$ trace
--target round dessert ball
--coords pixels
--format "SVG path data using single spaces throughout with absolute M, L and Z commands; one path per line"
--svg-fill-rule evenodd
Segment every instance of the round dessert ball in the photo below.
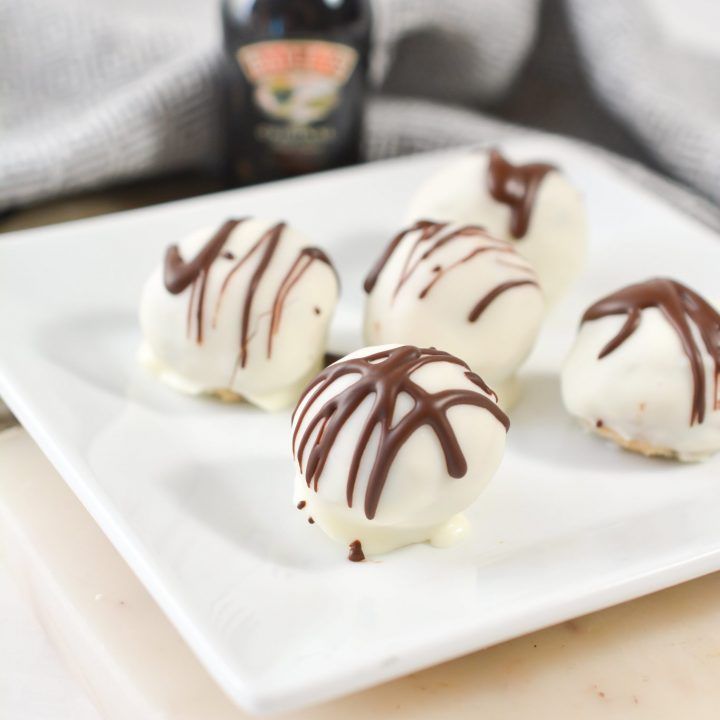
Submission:
M 623 288 L 592 305 L 584 314 L 578 336 L 562 370 L 562 397 L 568 412 L 580 419 L 586 426 L 626 448 L 643 454 L 672 457 L 686 461 L 701 460 L 720 449 L 720 400 L 718 382 L 720 367 L 720 316 L 715 308 L 690 288 L 670 279 L 655 279 Z
M 310 245 L 305 237 L 282 222 L 254 219 L 228 220 L 219 227 L 201 229 L 168 248 L 164 260 L 147 281 L 142 294 L 140 318 L 144 341 L 140 360 L 156 372 L 162 380 L 180 390 L 193 394 L 210 393 L 227 400 L 243 398 L 267 410 L 293 405 L 305 384 L 320 369 L 325 351 L 328 326 L 338 298 L 338 278 L 325 252 Z
M 582 270 L 586 247 L 586 214 L 581 196 L 558 168 L 546 163 L 512 164 L 496 150 L 478 150 L 456 159 L 427 180 L 412 198 L 407 217 L 408 221 L 425 218 L 484 226 L 494 236 L 514 243 L 516 248 L 534 267 L 547 300 L 551 304 L 559 298 Z
M 364 336 L 367 344 L 403 343 L 441 347 L 463 359 L 496 390 L 504 407 L 512 403 L 512 379 L 534 345 L 544 314 L 544 299 L 532 266 L 517 251 L 513 244 L 490 235 L 480 227 L 421 220 L 397 235 L 390 243 L 364 282 L 367 295 L 364 324 Z
M 458 540 L 467 526 L 464 517 L 458 515 L 475 500 L 497 469 L 502 458 L 509 421 L 497 404 L 493 391 L 457 357 L 439 350 L 401 344 L 362 348 L 325 368 L 306 389 L 293 415 L 291 439 L 296 466 L 295 503 L 332 538 L 351 546 L 351 560 L 361 559 L 362 553 L 379 554 L 412 543 L 427 541 L 442 547 Z

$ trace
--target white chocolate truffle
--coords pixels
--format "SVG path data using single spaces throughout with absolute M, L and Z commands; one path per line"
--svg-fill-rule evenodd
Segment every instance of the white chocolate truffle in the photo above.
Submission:
M 586 214 L 580 194 L 559 170 L 545 163 L 511 165 L 497 150 L 472 152 L 452 162 L 427 180 L 412 198 L 407 217 L 408 222 L 424 218 L 484 226 L 494 237 L 514 242 L 517 249 L 535 268 L 548 303 L 553 304 L 565 291 L 582 270 L 586 248 Z
M 624 288 L 598 301 L 585 312 L 579 334 L 562 370 L 562 397 L 567 410 L 596 432 L 617 442 L 625 448 L 647 455 L 674 457 L 684 461 L 702 460 L 720 448 L 720 400 L 718 382 L 720 367 L 720 314 L 696 292 L 673 280 L 655 279 Z
M 497 404 L 493 391 L 460 359 L 440 350 L 394 345 L 364 348 L 325 368 L 305 391 L 292 418 L 292 449 L 296 464 L 295 501 L 330 537 L 351 546 L 351 560 L 362 559 L 362 553 L 378 554 L 412 543 L 427 541 L 442 547 L 454 542 L 468 525 L 460 513 L 475 500 L 497 469 L 502 458 L 509 421 Z
M 229 220 L 219 228 L 207 228 L 194 233 L 167 250 L 164 264 L 156 269 L 144 287 L 139 315 L 144 339 L 140 360 L 156 372 L 162 380 L 176 388 L 192 394 L 211 393 L 226 399 L 243 398 L 268 410 L 292 405 L 309 379 L 320 369 L 324 355 L 327 330 L 338 296 L 338 278 L 325 253 L 309 245 L 306 238 L 284 224 L 256 219 Z
M 534 345 L 544 315 L 544 300 L 532 267 L 516 250 L 512 243 L 494 238 L 478 226 L 419 221 L 393 239 L 365 281 L 367 296 L 364 325 L 365 342 L 370 345 L 397 343 L 441 347 L 464 360 L 496 390 L 504 407 L 510 406 L 512 379 Z

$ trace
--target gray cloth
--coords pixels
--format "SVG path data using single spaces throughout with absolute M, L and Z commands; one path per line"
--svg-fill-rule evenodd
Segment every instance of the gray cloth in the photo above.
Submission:
M 440 149 L 482 142 L 486 143 L 499 142 L 516 137 L 542 133 L 480 116 L 474 112 L 425 101 L 387 98 L 378 100 L 371 105 L 366 124 L 369 140 L 367 150 L 369 159 L 379 159 L 434 149 Z M 649 169 L 645 165 L 576 139 L 589 152 L 602 158 L 650 191 L 665 198 L 669 202 L 715 230 L 720 232 L 720 209 L 716 203 L 690 190 L 683 185 Z
M 635 159 L 682 181 L 717 203 L 720 198 L 720 56 L 696 51 L 669 38 L 641 0 L 374 0 L 371 78 L 374 91 L 367 116 L 367 157 L 377 158 L 462 143 L 495 140 L 520 132 L 521 125 L 572 135 Z M 222 94 L 219 78 L 222 64 L 216 4 L 191 0 L 31 0 L 0 0 L 0 210 L 101 184 L 183 169 L 213 167 L 219 162 Z M 712 223 L 717 218 L 711 206 L 632 166 L 647 182 Z

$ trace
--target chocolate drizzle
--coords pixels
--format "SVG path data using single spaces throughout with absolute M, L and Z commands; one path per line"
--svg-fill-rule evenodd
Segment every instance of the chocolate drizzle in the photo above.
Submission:
M 225 222 L 191 261 L 184 262 L 177 245 L 171 245 L 166 252 L 164 264 L 164 283 L 167 290 L 172 294 L 179 294 L 192 284 L 192 289 L 188 310 L 187 331 L 189 336 L 191 328 L 193 305 L 196 310 L 196 343 L 201 344 L 203 340 L 204 308 L 208 272 L 212 264 L 219 255 L 232 232 L 243 220 L 230 220 Z
M 248 351 L 248 338 L 252 305 L 260 282 L 270 263 L 278 245 L 285 227 L 285 223 L 279 223 L 268 230 L 260 239 L 257 244 L 257 248 L 264 244 L 265 248 L 248 284 L 245 300 L 243 304 L 240 345 L 240 365 L 243 369 L 247 365 Z
M 234 253 L 222 250 L 231 233 L 244 220 L 227 220 L 190 262 L 184 262 L 176 245 L 169 247 L 166 253 L 164 267 L 164 285 L 171 294 L 179 294 L 192 285 L 188 304 L 187 325 L 187 335 L 191 335 L 193 315 L 196 319 L 195 342 L 202 345 L 204 335 L 205 299 L 208 275 L 215 260 L 219 257 L 232 261 L 236 260 L 223 278 L 213 311 L 212 328 L 216 327 L 218 314 L 225 294 L 234 276 L 255 254 L 260 253 L 259 260 L 249 280 L 241 312 L 240 345 L 238 356 L 238 366 L 245 367 L 248 360 L 248 346 L 253 334 L 249 328 L 253 305 L 260 284 L 272 261 L 285 229 L 285 222 L 272 225 L 237 261 Z M 301 250 L 278 287 L 271 309 L 267 345 L 267 357 L 271 358 L 273 341 L 280 327 L 283 308 L 288 295 L 313 262 L 318 261 L 333 267 L 327 255 L 319 248 L 307 247 Z
M 323 262 L 332 268 L 332 264 L 325 252 L 316 247 L 303 248 L 280 284 L 273 303 L 267 346 L 267 357 L 271 358 L 273 338 L 279 330 L 283 306 L 288 294 L 312 264 L 315 261 Z M 321 313 L 320 308 L 315 307 L 314 311 L 317 316 Z
M 418 237 L 414 239 L 392 294 L 393 301 L 411 276 L 440 249 L 455 240 L 471 237 L 477 240 L 477 246 L 470 250 L 466 255 L 444 267 L 436 263 L 431 269 L 432 278 L 421 290 L 418 295 L 418 299 L 424 299 L 438 282 L 449 272 L 479 255 L 487 252 L 515 254 L 515 250 L 508 242 L 494 238 L 478 225 L 465 225 L 443 234 L 448 227 L 448 223 L 438 223 L 426 220 L 420 220 L 411 227 L 395 236 L 365 280 L 364 288 L 367 293 L 372 292 L 382 271 L 400 244 L 410 233 L 418 232 Z M 500 258 L 497 263 L 525 273 L 527 277 L 502 283 L 495 287 L 476 303 L 468 315 L 468 322 L 475 322 L 495 298 L 514 287 L 526 285 L 539 286 L 528 266 L 504 262 Z M 423 250 L 422 246 L 429 242 L 432 244 Z
M 462 226 L 450 232 L 435 239 L 438 234 L 448 226 L 445 224 L 433 223 L 428 227 L 423 228 L 421 233 L 414 243 L 406 258 L 401 274 L 393 293 L 393 299 L 395 298 L 407 280 L 411 277 L 421 264 L 443 247 L 456 239 L 468 237 L 478 237 L 489 238 L 482 227 L 471 225 Z M 459 265 L 473 257 L 479 252 L 491 249 L 503 249 L 500 241 L 490 240 L 495 247 L 479 248 L 475 249 L 468 255 L 453 266 Z M 433 279 L 433 283 L 420 293 L 420 298 L 425 297 L 431 285 L 439 279 L 443 269 L 437 270 L 438 275 Z M 416 257 L 417 252 L 425 242 L 434 239 L 433 243 Z M 505 251 L 511 251 L 509 247 Z
M 506 205 L 510 208 L 511 213 L 509 230 L 514 239 L 522 239 L 527 233 L 536 196 L 539 188 L 546 174 L 556 168 L 550 164 L 542 163 L 534 163 L 522 165 L 514 165 L 505 159 L 497 149 L 492 149 L 489 154 L 489 160 L 487 174 L 487 185 L 489 193 L 496 201 Z
M 532 279 L 519 279 L 502 283 L 498 285 L 485 295 L 472 309 L 468 316 L 468 320 L 472 322 L 476 321 L 487 308 L 497 297 L 511 289 L 525 285 L 536 286 L 538 285 L 536 281 Z
M 353 562 L 361 562 L 365 560 L 365 557 L 360 540 L 353 540 L 349 545 L 349 552 L 348 559 Z
M 411 227 L 397 234 L 391 241 L 366 278 L 363 286 L 366 293 L 372 292 L 383 269 L 397 248 L 405 237 L 409 234 L 419 230 L 421 234 L 416 244 L 430 238 L 435 234 L 448 225 L 445 223 L 438 223 L 425 220 L 419 220 Z
M 401 448 L 419 427 L 430 426 L 442 448 L 448 473 L 453 478 L 463 477 L 467 471 L 467 463 L 446 413 L 452 406 L 467 405 L 483 408 L 492 414 L 507 430 L 509 426 L 508 418 L 492 399 L 485 395 L 490 389 L 463 361 L 447 353 L 433 348 L 421 349 L 411 346 L 401 346 L 362 357 L 349 359 L 330 366 L 321 372 L 305 391 L 293 415 L 294 430 L 292 440 L 293 452 L 309 486 L 317 491 L 319 481 L 338 434 L 365 399 L 374 395 L 374 401 L 359 435 L 348 473 L 346 495 L 348 507 L 352 507 L 358 472 L 370 439 L 377 430 L 379 436 L 376 454 L 370 470 L 364 500 L 364 512 L 368 519 L 374 518 L 391 465 Z M 422 366 L 437 362 L 452 363 L 466 369 L 465 376 L 483 391 L 464 389 L 447 389 L 432 394 L 412 380 L 411 375 Z M 312 412 L 302 434 L 300 432 L 309 410 L 323 393 L 338 379 L 348 375 L 357 376 L 354 382 Z M 398 396 L 406 393 L 414 402 L 413 407 L 399 420 L 394 417 Z
M 706 408 L 706 380 L 702 355 L 692 326 L 694 326 L 714 364 L 714 410 L 720 409 L 720 398 L 718 394 L 718 379 L 720 375 L 720 314 L 697 293 L 678 282 L 670 279 L 659 278 L 626 287 L 600 300 L 587 309 L 582 318 L 582 323 L 613 315 L 625 315 L 626 319 L 619 331 L 600 351 L 598 360 L 608 356 L 624 343 L 637 329 L 641 322 L 641 311 L 648 308 L 657 308 L 676 332 L 689 363 L 693 379 L 692 407 L 689 425 L 704 423 Z

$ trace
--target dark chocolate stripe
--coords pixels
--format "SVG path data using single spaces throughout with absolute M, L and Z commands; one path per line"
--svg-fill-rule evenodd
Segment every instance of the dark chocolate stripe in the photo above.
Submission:
M 366 278 L 363 286 L 366 293 L 370 293 L 376 285 L 378 278 L 388 261 L 404 238 L 409 234 L 418 230 L 422 231 L 421 239 L 427 234 L 428 238 L 441 229 L 446 227 L 446 223 L 438 223 L 425 220 L 419 220 L 412 226 L 396 235 L 391 241 Z
M 330 260 L 324 251 L 315 247 L 308 247 L 302 249 L 279 285 L 273 304 L 267 344 L 267 357 L 270 358 L 272 354 L 273 339 L 279 330 L 285 300 L 292 289 L 308 269 L 314 261 L 320 261 L 334 269 Z
M 485 295 L 472 309 L 468 316 L 468 321 L 474 322 L 482 315 L 490 304 L 500 295 L 513 288 L 526 285 L 538 287 L 538 283 L 534 280 L 530 279 L 519 279 L 505 282 L 498 285 Z
M 626 319 L 619 331 L 600 351 L 597 359 L 602 359 L 612 353 L 634 334 L 641 322 L 641 311 L 648 308 L 657 308 L 676 332 L 689 362 L 693 380 L 692 408 L 690 416 L 690 426 L 704 422 L 706 410 L 706 380 L 702 355 L 690 323 L 696 327 L 706 349 L 714 363 L 714 391 L 715 395 L 714 410 L 720 409 L 720 399 L 718 395 L 718 379 L 720 375 L 720 314 L 697 293 L 680 283 L 670 279 L 660 278 L 628 286 L 600 300 L 588 308 L 581 319 L 582 323 L 613 315 L 626 315 Z
M 444 268 L 438 265 L 435 270 L 435 274 L 431 281 L 424 287 L 418 295 L 419 299 L 424 299 L 437 282 L 449 272 L 459 266 L 467 262 L 478 255 L 487 252 L 513 252 L 512 247 L 501 245 L 490 245 L 476 248 L 459 260 Z M 528 268 L 524 267 L 518 267 L 517 269 L 527 272 Z
M 482 227 L 471 225 L 462 226 L 436 239 L 430 247 L 423 252 L 412 262 L 418 248 L 425 242 L 432 239 L 448 226 L 439 224 L 432 232 L 424 231 L 416 240 L 406 260 L 398 282 L 393 293 L 393 299 L 422 263 L 427 260 L 440 249 L 454 240 L 466 237 L 480 237 L 490 239 Z
M 192 292 L 189 300 L 187 326 L 187 333 L 190 334 L 192 309 L 195 303 L 196 319 L 196 341 L 199 345 L 203 341 L 204 321 L 204 307 L 208 272 L 213 262 L 217 258 L 231 233 L 243 220 L 227 220 L 208 241 L 193 259 L 187 262 L 183 260 L 177 245 L 171 245 L 166 252 L 164 264 L 164 283 L 167 290 L 172 294 L 179 294 L 192 284 Z
M 476 239 L 478 246 L 456 261 L 445 267 L 439 264 L 432 268 L 434 275 L 418 294 L 420 300 L 424 299 L 432 289 L 448 272 L 469 261 L 478 255 L 485 252 L 514 253 L 512 245 L 506 241 L 495 238 L 487 233 L 480 225 L 465 225 L 438 237 L 443 230 L 447 228 L 447 223 L 435 223 L 428 221 L 418 221 L 415 225 L 395 236 L 367 278 L 364 285 L 366 292 L 371 292 L 388 260 L 408 234 L 416 231 L 420 232 L 406 258 L 392 297 L 395 297 L 422 262 L 429 260 L 438 250 L 454 240 L 461 238 L 472 237 Z M 507 266 L 525 272 L 528 277 L 498 284 L 477 303 L 471 311 L 468 318 L 470 322 L 476 321 L 494 299 L 511 288 L 526 285 L 539 286 L 530 268 L 507 264 Z M 434 239 L 433 243 L 424 252 L 418 253 L 418 249 L 423 243 Z
M 231 233 L 243 220 L 231 220 L 225 222 L 191 261 L 184 262 L 177 245 L 171 245 L 166 251 L 164 267 L 164 283 L 167 290 L 173 294 L 179 294 L 198 278 L 201 272 L 207 270 L 219 254 Z
M 242 316 L 240 346 L 240 367 L 244 368 L 247 364 L 248 352 L 247 347 L 251 312 L 254 298 L 262 278 L 270 263 L 278 245 L 285 227 L 285 223 L 279 223 L 267 230 L 258 242 L 258 246 L 266 245 L 263 253 L 249 281 L 243 306 Z
M 522 165 L 514 165 L 505 159 L 497 149 L 492 149 L 489 154 L 489 160 L 487 174 L 487 185 L 489 193 L 496 201 L 506 205 L 510 208 L 510 233 L 516 240 L 524 237 L 528 229 L 537 193 L 541 184 L 547 173 L 555 169 L 552 165 L 544 163 L 534 163 Z

